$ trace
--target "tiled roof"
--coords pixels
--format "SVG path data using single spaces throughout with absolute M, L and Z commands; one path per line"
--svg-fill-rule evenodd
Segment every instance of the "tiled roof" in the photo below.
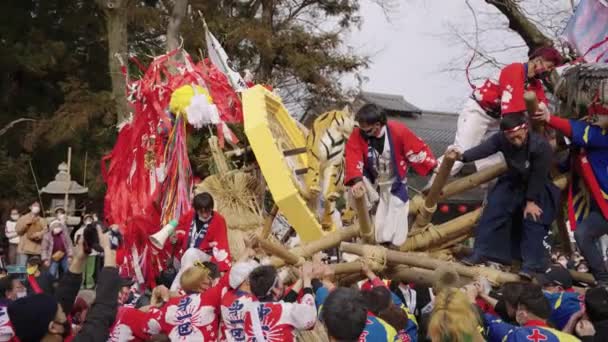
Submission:
M 424 115 L 402 116 L 397 116 L 390 118 L 404 123 L 409 128 L 430 147 L 436 157 L 443 155 L 449 145 L 453 144 L 456 131 L 458 114 L 424 112 Z M 483 199 L 484 189 L 477 188 L 451 198 L 451 200 L 460 201 L 480 201 Z M 413 172 L 408 175 L 408 182 L 409 186 L 419 191 L 423 189 L 428 181 L 429 177 L 421 177 Z
M 361 99 L 368 103 L 375 104 L 387 110 L 392 111 L 412 113 L 421 114 L 422 110 L 419 108 L 406 101 L 404 97 L 400 95 L 386 94 L 370 92 L 361 92 L 360 95 Z

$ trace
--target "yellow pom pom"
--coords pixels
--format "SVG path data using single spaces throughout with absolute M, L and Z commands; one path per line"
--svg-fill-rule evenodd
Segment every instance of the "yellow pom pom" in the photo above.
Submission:
M 187 114 L 186 109 L 190 106 L 191 100 L 194 96 L 200 94 L 204 94 L 211 105 L 212 99 L 207 90 L 199 86 L 189 85 L 184 85 L 175 90 L 172 94 L 169 106 L 170 111 L 175 115 L 183 114 L 182 115 Z M 196 88 L 196 94 L 194 93 Z

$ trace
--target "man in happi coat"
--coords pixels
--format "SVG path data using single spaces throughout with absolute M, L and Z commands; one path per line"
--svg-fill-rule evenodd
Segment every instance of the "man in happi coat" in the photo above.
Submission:
M 399 122 L 387 120 L 387 113 L 377 105 L 367 104 L 358 111 L 355 118 L 359 126 L 354 129 L 346 144 L 345 153 L 345 184 L 351 188 L 352 194 L 356 197 L 360 197 L 366 194 L 369 203 L 379 202 L 375 215 L 375 238 L 377 242 L 399 246 L 405 243 L 408 230 L 408 216 L 409 206 L 407 186 L 407 171 L 410 166 L 420 175 L 427 175 L 437 164 L 432 152 L 426 144 L 403 124 Z
M 542 82 L 558 66 L 562 63 L 562 57 L 556 49 L 551 47 L 543 47 L 532 52 L 527 62 L 510 64 L 501 69 L 497 74 L 489 78 L 479 87 L 475 87 L 472 94 L 465 104 L 459 115 L 454 143 L 455 147 L 462 151 L 478 146 L 484 140 L 497 131 L 502 117 L 525 110 L 524 92 L 531 91 L 535 93 L 541 107 L 547 108 L 547 101 Z M 495 154 L 469 164 L 474 168 L 465 173 L 469 174 L 478 171 L 499 163 L 503 157 L 499 154 Z M 457 174 L 462 170 L 464 163 L 456 160 L 452 169 L 452 176 Z M 440 164 L 443 158 L 439 158 Z
M 226 223 L 224 217 L 216 211 L 213 210 L 214 206 L 214 202 L 212 196 L 205 192 L 195 195 L 192 202 L 193 209 L 183 215 L 180 219 L 176 229 L 176 235 L 178 240 L 177 245 L 182 247 L 184 251 L 190 248 L 198 248 L 207 254 L 212 256 L 212 262 L 216 263 L 221 272 L 226 272 L 230 269 L 231 263 L 231 257 L 229 248 Z

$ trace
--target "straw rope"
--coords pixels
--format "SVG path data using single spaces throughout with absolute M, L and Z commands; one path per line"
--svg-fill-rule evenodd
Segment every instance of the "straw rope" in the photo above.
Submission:
M 387 264 L 387 252 L 385 248 L 381 246 L 367 245 L 363 245 L 363 252 L 361 258 L 362 261 L 375 271 L 383 271 Z

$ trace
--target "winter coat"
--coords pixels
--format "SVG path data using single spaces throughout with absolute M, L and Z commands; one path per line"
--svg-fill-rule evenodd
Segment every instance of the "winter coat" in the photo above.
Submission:
M 19 253 L 34 255 L 41 255 L 41 246 L 44 233 L 40 238 L 35 237 L 38 233 L 46 231 L 47 227 L 46 221 L 41 216 L 34 217 L 30 212 L 20 218 L 17 222 L 15 229 L 20 238 L 18 249 Z

